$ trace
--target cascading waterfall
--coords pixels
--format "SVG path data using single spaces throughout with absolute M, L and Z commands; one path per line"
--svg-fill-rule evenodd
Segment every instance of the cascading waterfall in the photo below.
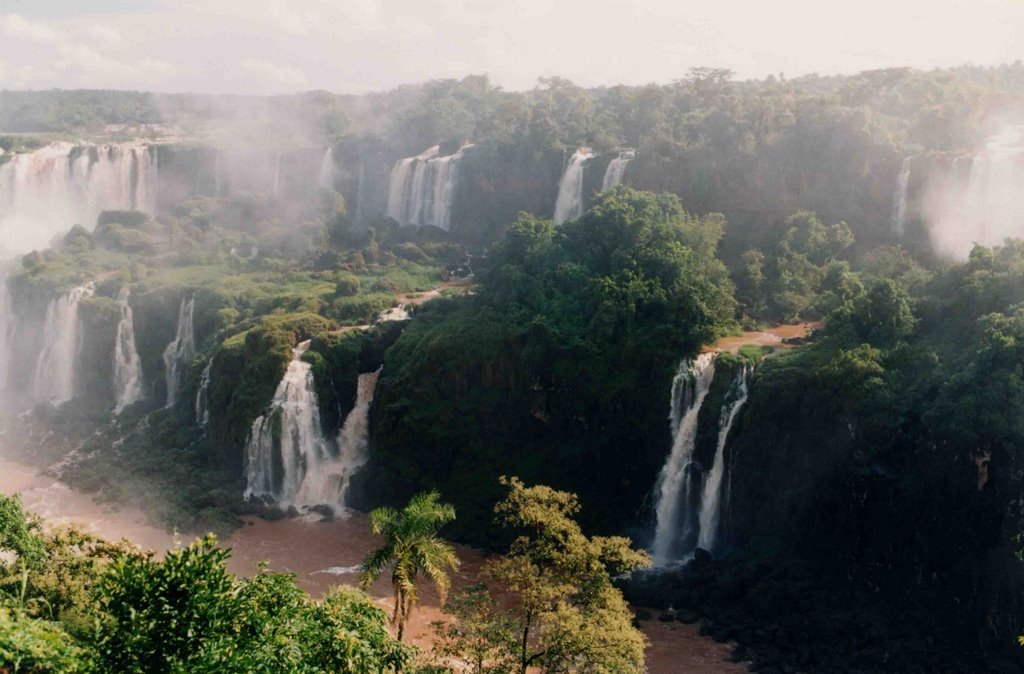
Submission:
M 46 401 L 56 404 L 65 402 L 74 397 L 76 386 L 77 363 L 80 346 L 79 304 L 82 299 L 93 294 L 93 284 L 74 289 L 51 300 L 47 308 L 42 337 L 42 347 L 36 363 L 33 386 L 33 398 L 38 401 Z
M 390 176 L 387 215 L 403 225 L 427 226 L 431 225 L 447 231 L 451 223 L 451 208 L 459 174 L 458 168 L 464 156 L 464 152 L 474 146 L 466 144 L 453 155 L 439 156 L 439 146 L 433 146 L 418 156 L 399 160 L 393 168 Z
M 624 150 L 608 164 L 603 180 L 602 187 L 602 192 L 610 189 L 621 184 L 626 169 L 630 161 L 635 158 L 635 150 Z
M 136 348 L 132 309 L 129 304 L 130 291 L 126 285 L 119 291 L 117 302 L 120 312 L 120 320 L 117 327 L 114 349 L 114 377 L 116 401 L 115 414 L 119 413 L 126 407 L 140 400 L 143 394 L 141 361 Z
M 338 501 L 343 507 L 347 505 L 347 495 L 352 476 L 365 465 L 368 459 L 369 437 L 369 410 L 374 397 L 376 387 L 382 368 L 378 368 L 375 372 L 359 374 L 357 386 L 357 398 L 354 406 L 346 418 L 338 435 L 337 442 L 339 453 L 337 468 L 341 482 L 339 490 Z
M 749 380 L 753 369 L 748 366 L 741 370 L 732 384 L 720 413 L 716 452 L 712 468 L 706 479 L 702 497 L 699 519 L 700 530 L 697 546 L 712 553 L 715 549 L 719 533 L 722 484 L 723 476 L 725 472 L 725 449 L 732 426 L 748 397 L 749 391 Z
M 333 148 L 328 147 L 323 155 L 318 173 L 318 187 L 323 188 L 334 188 L 335 170 L 333 152 Z
M 0 287 L 0 392 L 6 388 L 8 375 L 10 367 L 10 355 L 15 329 L 15 318 L 10 291 L 4 278 Z
M 195 405 L 195 420 L 198 425 L 204 427 L 208 425 L 209 421 L 209 387 L 211 379 L 211 374 L 213 358 L 210 358 L 203 370 L 201 374 L 200 383 L 196 396 Z
M 165 373 L 167 393 L 165 407 L 169 408 L 174 406 L 177 401 L 182 383 L 182 379 L 195 354 L 195 345 L 193 323 L 194 303 L 195 297 L 193 293 L 187 300 L 183 297 L 180 304 L 175 338 L 170 342 L 163 353 L 163 360 Z
M 894 230 L 898 237 L 902 237 L 904 233 L 907 209 L 908 189 L 911 170 L 911 156 L 903 159 L 900 171 L 898 175 L 893 204 L 893 224 Z
M 982 149 L 970 161 L 970 167 L 966 179 L 959 175 L 961 161 L 954 161 L 945 180 L 931 179 L 924 203 L 925 214 L 931 238 L 940 251 L 961 258 L 966 258 L 975 243 L 985 246 L 1001 245 L 1006 238 L 1020 238 L 1024 233 L 1024 190 L 1019 189 L 1024 180 L 1024 124 L 1006 126 L 989 138 Z
M 17 154 L 0 167 L 0 252 L 16 253 L 47 246 L 53 235 L 66 231 L 71 224 L 78 223 L 91 228 L 102 210 L 140 210 L 153 214 L 156 210 L 158 169 L 156 148 L 140 143 L 86 145 L 56 142 L 30 153 Z
M 338 433 L 336 453 L 324 437 L 311 367 L 301 357 L 310 344 L 307 340 L 293 350 L 294 357 L 276 390 L 269 410 L 253 422 L 246 448 L 246 498 L 258 497 L 273 500 L 283 508 L 294 507 L 300 509 L 326 505 L 337 511 L 344 510 L 351 477 L 367 462 L 369 412 L 381 370 L 359 375 L 356 401 Z
M 323 435 L 317 397 L 310 364 L 301 359 L 310 344 L 307 340 L 293 350 L 293 358 L 276 390 L 269 410 L 253 422 L 247 444 L 247 482 L 246 497 L 270 497 L 284 507 L 292 506 L 299 507 L 325 504 L 339 508 L 340 478 L 329 470 L 329 464 L 336 461 Z
M 580 148 L 572 156 L 560 180 L 554 215 L 555 224 L 561 224 L 568 220 L 578 218 L 583 212 L 583 183 L 585 168 L 594 155 L 589 148 Z
M 659 476 L 656 488 L 656 528 L 652 554 L 655 565 L 663 566 L 678 559 L 677 551 L 693 534 L 696 527 L 690 507 L 700 477 L 693 475 L 692 457 L 695 446 L 699 411 L 713 381 L 715 353 L 705 353 L 692 360 L 683 360 L 672 386 L 670 417 L 673 439 L 671 451 Z

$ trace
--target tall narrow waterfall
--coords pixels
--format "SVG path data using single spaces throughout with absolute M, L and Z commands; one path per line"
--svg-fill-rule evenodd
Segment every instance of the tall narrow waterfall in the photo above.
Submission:
M 752 372 L 751 368 L 745 367 L 737 375 L 730 388 L 720 413 L 718 437 L 713 465 L 706 479 L 702 496 L 699 520 L 700 529 L 698 546 L 712 553 L 717 543 L 720 521 L 722 481 L 725 470 L 725 450 L 728 437 L 734 422 L 747 399 L 749 391 L 749 379 Z
M 930 179 L 927 195 L 924 200 L 925 218 L 928 223 L 930 236 L 940 251 L 965 259 L 975 243 L 986 246 L 1001 245 L 1006 238 L 1019 238 L 1024 235 L 1024 190 L 1019 188 L 1024 182 L 1024 124 L 1006 126 L 988 139 L 983 148 L 972 158 L 966 179 L 959 175 L 961 162 L 954 162 L 945 180 Z
M 328 147 L 323 155 L 318 173 L 318 187 L 323 188 L 334 188 L 335 170 L 333 152 L 333 147 Z
M 0 252 L 15 253 L 47 246 L 54 235 L 65 231 L 76 222 L 91 229 L 100 211 L 134 209 L 154 213 L 156 208 L 158 168 L 156 149 L 137 143 L 98 145 L 78 145 L 58 141 L 30 153 L 18 154 L 0 166 Z
M 211 379 L 211 374 L 213 358 L 210 358 L 203 370 L 201 374 L 200 384 L 196 394 L 195 407 L 195 419 L 197 424 L 204 427 L 209 423 L 209 387 Z
M 186 300 L 183 296 L 180 304 L 175 338 L 170 342 L 163 353 L 163 358 L 167 393 L 165 407 L 170 408 L 176 403 L 179 395 L 184 375 L 195 354 L 195 345 L 193 324 L 194 302 L 195 298 L 194 294 Z
M 421 226 L 432 225 L 447 231 L 451 223 L 451 209 L 459 174 L 458 169 L 466 151 L 473 145 L 465 145 L 452 155 L 439 156 L 439 146 L 433 146 L 418 156 L 399 160 L 393 168 L 390 176 L 387 215 L 401 224 Z
M 678 559 L 680 550 L 695 533 L 697 525 L 691 507 L 699 481 L 699 476 L 695 476 L 691 460 L 695 445 L 699 411 L 714 378 L 714 354 L 706 353 L 692 361 L 684 359 L 673 382 L 671 400 L 670 419 L 673 437 L 672 448 L 659 477 L 656 489 L 656 511 L 657 521 L 652 553 L 655 564 L 662 566 Z
M 33 396 L 36 401 L 47 401 L 57 404 L 70 400 L 75 395 L 78 353 L 80 348 L 79 302 L 93 293 L 93 285 L 89 284 L 75 289 L 51 300 L 47 308 L 42 337 L 42 347 L 37 360 L 34 376 Z
M 368 452 L 369 410 L 373 400 L 378 379 L 382 368 L 378 368 L 375 372 L 359 374 L 357 388 L 357 398 L 338 435 L 337 442 L 339 452 L 338 465 L 341 481 L 338 502 L 343 506 L 347 505 L 347 495 L 352 476 L 365 465 L 369 457 Z
M 130 291 L 125 285 L 119 292 L 117 299 L 120 312 L 120 320 L 117 327 L 114 349 L 114 378 L 116 402 L 115 413 L 119 413 L 126 407 L 141 399 L 143 392 L 141 363 L 136 347 L 132 309 L 129 304 Z
M 602 187 L 602 191 L 606 191 L 620 184 L 621 184 L 625 171 L 630 161 L 635 158 L 635 150 L 624 150 L 608 164 L 603 180 Z
M 559 189 L 554 212 L 554 220 L 556 224 L 561 224 L 568 220 L 578 218 L 583 212 L 583 183 L 585 167 L 594 156 L 590 148 L 580 148 L 572 156 L 568 165 L 564 171 L 559 183 Z
M 11 359 L 10 352 L 12 346 L 15 329 L 15 318 L 10 291 L 5 278 L 0 286 L 0 392 L 6 388 Z
M 902 237 L 904 232 L 907 208 L 908 190 L 911 168 L 911 156 L 903 159 L 900 171 L 898 175 L 893 204 L 893 225 L 894 231 L 898 237 Z

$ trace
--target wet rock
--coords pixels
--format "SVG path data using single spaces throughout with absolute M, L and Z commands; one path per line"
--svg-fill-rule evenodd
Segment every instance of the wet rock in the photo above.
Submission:
M 330 506 L 322 504 L 314 505 L 307 508 L 309 512 L 318 514 L 325 518 L 329 518 L 333 519 L 334 515 L 334 510 Z

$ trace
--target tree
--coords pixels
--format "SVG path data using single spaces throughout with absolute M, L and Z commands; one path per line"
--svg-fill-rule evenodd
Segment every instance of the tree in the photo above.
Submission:
M 448 571 L 458 569 L 459 561 L 452 546 L 438 536 L 439 528 L 455 519 L 455 507 L 440 502 L 438 492 L 427 492 L 415 495 L 400 512 L 390 508 L 378 508 L 369 515 L 373 533 L 386 537 L 384 545 L 368 554 L 361 564 L 360 583 L 367 590 L 380 576 L 387 566 L 391 565 L 391 578 L 395 594 L 392 622 L 396 627 L 398 640 L 402 641 L 405 625 L 412 609 L 419 600 L 419 578 L 422 573 L 437 589 L 443 604 L 450 586 Z
M 497 611 L 498 604 L 485 586 L 470 588 L 445 607 L 455 620 L 453 627 L 438 626 L 438 653 L 467 661 L 473 674 L 526 673 L 529 669 L 549 673 L 639 674 L 644 671 L 644 636 L 630 624 L 632 617 L 620 591 L 612 585 L 611 578 L 647 565 L 651 562 L 644 552 L 632 549 L 629 540 L 621 537 L 586 537 L 573 517 L 580 511 L 577 496 L 542 486 L 527 487 L 517 478 L 501 478 L 501 484 L 508 488 L 508 496 L 495 507 L 496 521 L 517 534 L 506 557 L 488 567 L 485 574 L 509 600 L 507 611 Z

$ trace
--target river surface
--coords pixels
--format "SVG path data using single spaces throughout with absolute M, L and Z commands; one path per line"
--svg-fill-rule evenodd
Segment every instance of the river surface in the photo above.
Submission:
M 246 575 L 253 573 L 260 562 L 267 561 L 271 570 L 294 573 L 299 586 L 314 596 L 320 596 L 337 584 L 358 584 L 357 568 L 363 556 L 380 543 L 370 530 L 367 515 L 352 512 L 346 517 L 328 521 L 298 518 L 269 521 L 252 518 L 222 543 L 233 551 L 227 565 L 235 574 Z M 26 506 L 52 524 L 76 523 L 108 539 L 127 539 L 139 546 L 160 552 L 186 544 L 192 539 L 168 532 L 153 524 L 142 511 L 129 507 L 114 508 L 42 474 L 35 468 L 13 461 L 0 459 L 0 492 L 21 495 Z M 685 625 L 677 622 L 662 623 L 654 619 L 640 623 L 651 644 L 646 654 L 649 674 L 738 674 L 747 670 L 740 665 L 728 662 L 729 647 L 697 634 L 697 625 Z M 422 593 L 422 603 L 413 613 L 407 632 L 411 641 L 421 647 L 429 648 L 432 634 L 431 623 L 443 618 L 436 593 L 427 585 Z M 458 545 L 461 567 L 453 578 L 453 591 L 476 581 L 486 560 L 480 551 Z M 370 594 L 379 605 L 390 613 L 392 596 L 386 576 L 370 589 Z

